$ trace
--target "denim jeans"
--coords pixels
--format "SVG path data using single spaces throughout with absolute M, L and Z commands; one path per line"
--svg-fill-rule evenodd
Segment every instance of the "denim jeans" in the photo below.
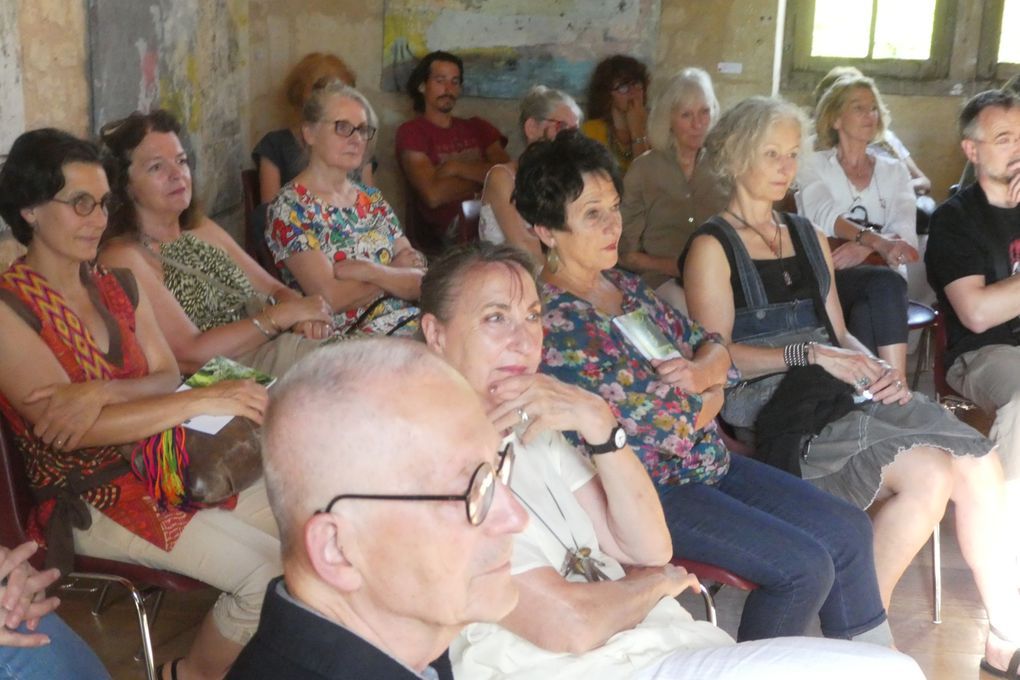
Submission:
M 689 484 L 657 487 L 671 533 L 675 556 L 717 565 L 760 585 L 748 595 L 737 634 L 738 641 L 804 634 L 813 617 L 818 616 L 824 636 L 849 639 L 882 623 L 887 618 L 880 599 L 874 565 L 871 521 L 864 512 L 794 476 L 745 457 L 734 455 L 728 472 L 718 485 Z
M 835 276 L 838 294 L 848 331 L 872 351 L 877 353 L 877 347 L 908 342 L 907 316 L 908 302 L 906 281 L 894 270 L 887 267 L 862 265 L 837 271 Z
M 67 678 L 78 680 L 109 680 L 110 676 L 89 646 L 54 613 L 42 618 L 35 632 L 46 634 L 50 639 L 50 644 L 35 648 L 0 647 L 0 680 L 53 680 Z M 20 632 L 27 632 L 22 624 Z

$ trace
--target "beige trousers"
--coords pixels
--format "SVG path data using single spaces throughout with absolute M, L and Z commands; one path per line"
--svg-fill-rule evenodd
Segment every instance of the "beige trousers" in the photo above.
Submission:
M 205 509 L 196 513 L 170 552 L 166 552 L 116 523 L 91 506 L 92 526 L 86 531 L 74 530 L 75 551 L 82 555 L 134 563 L 184 574 L 223 591 L 212 610 L 217 629 L 224 637 L 243 645 L 250 639 L 256 630 L 268 581 L 282 573 L 278 530 L 270 510 L 262 479 L 239 495 L 235 510 Z

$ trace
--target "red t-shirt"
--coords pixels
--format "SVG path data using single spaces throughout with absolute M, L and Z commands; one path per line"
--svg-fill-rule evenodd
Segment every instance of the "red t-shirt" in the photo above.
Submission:
M 505 147 L 508 140 L 492 125 L 483 119 L 476 117 L 466 119 L 454 117 L 450 128 L 442 128 L 420 116 L 401 124 L 397 131 L 395 145 L 398 162 L 404 150 L 424 153 L 435 167 L 450 158 L 465 160 L 484 160 L 485 150 L 494 142 L 499 141 Z M 423 221 L 436 233 L 443 233 L 459 212 L 459 202 L 445 204 L 434 209 L 430 208 L 415 195 L 415 207 Z

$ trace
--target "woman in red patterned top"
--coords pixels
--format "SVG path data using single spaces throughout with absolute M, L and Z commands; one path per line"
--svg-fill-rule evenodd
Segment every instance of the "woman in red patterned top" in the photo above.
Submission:
M 240 495 L 232 512 L 220 507 L 197 511 L 158 503 L 125 463 L 114 446 L 148 438 L 200 414 L 240 415 L 259 422 L 268 399 L 265 389 L 249 381 L 226 382 L 207 388 L 178 393 L 179 369 L 148 302 L 128 271 L 104 269 L 93 264 L 109 211 L 110 189 L 95 146 L 52 128 L 27 132 L 17 139 L 0 174 L 0 214 L 29 251 L 0 277 L 0 410 L 14 432 L 17 451 L 23 456 L 37 502 L 30 524 L 31 537 L 48 549 L 48 561 L 69 569 L 73 552 L 171 570 L 202 580 L 224 591 L 201 629 L 188 656 L 170 670 L 178 678 L 220 678 L 255 629 L 265 584 L 280 571 L 278 541 L 261 481 Z

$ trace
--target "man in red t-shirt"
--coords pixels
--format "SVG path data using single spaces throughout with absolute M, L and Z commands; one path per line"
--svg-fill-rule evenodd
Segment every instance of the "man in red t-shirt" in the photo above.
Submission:
M 414 193 L 413 215 L 406 215 L 405 231 L 415 247 L 429 254 L 436 254 L 451 242 L 462 201 L 475 198 L 480 192 L 490 166 L 510 161 L 505 149 L 507 138 L 488 122 L 478 117 L 466 119 L 453 116 L 452 111 L 461 93 L 463 63 L 460 58 L 447 52 L 436 51 L 424 56 L 408 78 L 407 91 L 413 99 L 417 117 L 402 124 L 397 130 L 395 147 L 398 161 Z

